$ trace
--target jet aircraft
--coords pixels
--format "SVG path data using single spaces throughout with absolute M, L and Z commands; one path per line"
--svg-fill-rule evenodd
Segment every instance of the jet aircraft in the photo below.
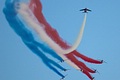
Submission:
M 88 13 L 89 10 L 91 13 L 91 10 L 87 8 L 85 8 L 83 9 L 79 10 L 84 12 L 82 13 Z

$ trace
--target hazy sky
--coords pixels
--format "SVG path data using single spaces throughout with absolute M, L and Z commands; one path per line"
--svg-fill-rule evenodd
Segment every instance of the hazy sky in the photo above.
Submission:
M 120 11 L 120 1 L 118 0 L 66 0 L 41 0 L 43 7 L 43 12 L 47 20 L 59 33 L 62 38 L 70 44 L 72 44 L 74 41 L 76 37 L 83 20 L 84 14 L 79 11 L 81 8 L 85 8 L 86 7 L 92 10 L 92 12 L 89 12 L 87 16 L 87 20 L 83 37 L 82 41 L 80 45 L 77 50 L 83 54 L 92 58 L 97 59 L 102 59 L 106 61 L 108 63 L 106 63 L 99 65 L 90 64 L 85 62 L 90 68 L 94 68 L 98 70 L 100 72 L 92 75 L 95 77 L 95 80 L 115 80 L 113 79 L 119 80 L 120 78 L 119 76 L 120 72 L 120 42 L 120 15 L 119 17 Z M 0 3 L 0 80 L 58 80 L 61 78 L 42 63 L 41 59 L 29 50 L 23 43 L 18 35 L 11 29 L 6 20 L 2 11 L 4 4 L 5 0 L 1 0 Z M 65 63 L 58 63 L 61 65 L 71 70 L 66 72 L 60 71 L 64 74 L 68 74 L 68 76 L 64 79 L 67 80 L 90 80 L 84 74 L 79 71 L 76 70 Z M 22 0 L 20 1 L 25 1 L 27 2 L 29 0 Z M 57 60 L 54 61 L 58 62 Z

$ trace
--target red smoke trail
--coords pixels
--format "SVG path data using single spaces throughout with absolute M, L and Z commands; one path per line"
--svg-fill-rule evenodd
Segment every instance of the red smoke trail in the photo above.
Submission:
M 42 13 L 42 5 L 40 1 L 41 0 L 31 0 L 30 5 L 29 5 L 31 10 L 32 10 L 34 14 L 40 23 L 45 25 L 44 30 L 45 28 L 46 33 L 50 36 L 50 38 L 54 41 L 60 46 L 64 49 L 67 49 L 71 47 L 67 44 L 67 43 L 63 41 L 56 30 L 50 26 L 50 25 L 46 20 L 44 17 L 44 15 Z M 100 60 L 96 60 L 88 57 L 80 53 L 75 50 L 76 51 L 70 52 L 72 53 L 65 54 L 66 57 L 73 62 L 83 70 L 83 74 L 84 73 L 90 78 L 91 78 L 90 75 L 91 74 L 88 74 L 88 71 L 90 72 L 92 72 L 92 71 L 87 69 L 88 68 L 84 66 L 87 66 L 81 62 L 74 57 L 74 55 L 88 62 L 97 64 L 101 64 L 102 63 L 102 59 L 100 62 Z M 87 72 L 86 70 L 87 70 L 88 70 Z
M 38 0 L 31 0 L 30 4 L 30 8 L 33 9 L 34 14 L 40 23 L 41 23 L 45 25 L 45 30 L 48 35 L 59 45 L 64 49 L 68 49 L 70 46 L 65 42 L 61 39 L 58 33 L 55 29 L 51 27 L 49 23 L 48 23 L 44 17 L 44 15 L 42 13 L 42 5 L 40 1 Z M 84 54 L 81 54 L 75 50 L 75 51 L 72 52 L 68 54 L 65 55 L 67 56 L 68 55 L 73 54 L 78 57 L 79 57 L 88 62 L 97 64 L 101 64 L 102 62 L 103 61 L 93 59 L 83 55 Z M 35 5 L 37 6 L 32 6 Z

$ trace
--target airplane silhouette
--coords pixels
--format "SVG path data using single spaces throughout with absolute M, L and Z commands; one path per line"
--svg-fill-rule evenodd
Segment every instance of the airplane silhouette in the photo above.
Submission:
M 91 10 L 87 8 L 85 8 L 83 9 L 79 10 L 84 12 L 82 13 L 88 13 L 89 10 L 91 13 Z

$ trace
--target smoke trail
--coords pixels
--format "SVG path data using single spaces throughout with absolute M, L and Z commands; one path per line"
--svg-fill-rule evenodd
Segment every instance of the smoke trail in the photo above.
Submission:
M 66 77 L 62 74 L 56 69 L 53 67 L 55 66 L 64 71 L 65 69 L 66 71 L 66 69 L 62 67 L 57 63 L 50 59 L 46 56 L 45 57 L 44 53 L 39 50 L 36 46 L 36 45 L 30 43 L 24 42 L 29 49 L 33 51 L 31 52 L 33 52 L 39 56 L 42 60 L 45 65 L 47 66 L 52 70 L 57 73 L 57 74 L 63 78 L 64 77 Z
M 49 54 L 60 61 L 60 62 L 64 61 L 60 56 L 56 54 L 53 50 L 46 46 L 36 41 L 34 41 L 34 44 L 41 48 L 43 51 Z
M 35 44 L 43 50 L 46 51 L 55 58 L 61 61 L 63 61 L 63 59 L 58 56 L 55 52 L 45 46 L 44 45 L 44 44 L 39 43 L 35 41 L 34 40 L 32 33 L 24 26 L 17 16 L 17 14 L 14 7 L 14 4 L 18 3 L 17 1 L 16 3 L 14 2 L 18 0 L 14 0 L 12 3 L 10 0 L 6 0 L 6 6 L 3 10 L 3 11 L 8 22 L 11 27 L 22 39 L 22 40 L 31 41 L 29 42 L 34 41 Z
M 62 52 L 60 52 L 60 49 L 58 49 L 56 48 L 56 44 L 47 36 L 47 34 L 44 32 L 44 29 L 41 26 L 45 27 L 43 25 L 40 24 L 38 24 L 38 22 L 35 22 L 35 19 L 34 18 L 32 18 L 33 16 L 31 16 L 32 14 L 27 5 L 23 3 L 20 4 L 20 7 L 18 11 L 22 16 L 24 20 L 30 27 L 34 29 L 43 41 L 44 40 L 45 42 L 48 43 L 50 47 L 53 47 L 53 49 L 58 53 L 59 56 L 61 56 L 64 60 L 66 60 L 67 63 L 74 67 L 74 68 L 79 69 L 76 65 L 72 63 L 70 60 L 67 59 L 63 54 L 61 54 Z M 50 40 L 48 41 L 48 40 Z M 50 42 L 49 41 L 50 41 Z
M 79 45 L 81 42 L 83 34 L 86 21 L 87 14 L 85 14 L 83 22 L 80 30 L 77 38 L 73 46 L 75 46 L 71 48 L 71 49 L 71 53 L 73 49 L 73 52 Z M 69 54 L 70 52 L 68 53 L 63 53 L 65 54 Z
M 58 44 L 64 49 L 67 49 L 71 47 L 67 44 L 67 43 L 62 40 L 62 38 L 61 38 L 56 30 L 50 26 L 50 25 L 46 20 L 44 17 L 44 15 L 42 13 L 42 5 L 40 1 L 41 0 L 31 0 L 30 4 L 29 5 L 34 14 L 40 23 L 44 24 L 45 25 L 44 28 L 46 32 L 52 39 L 53 40 Z M 65 56 L 71 55 L 72 57 L 74 55 L 84 60 L 85 61 L 92 63 L 99 64 L 103 63 L 103 60 L 96 60 L 86 56 L 80 53 L 75 50 L 75 51 L 72 52 Z
M 67 70 L 55 62 L 45 56 L 39 49 L 40 46 L 41 49 L 42 44 L 39 44 L 39 47 L 38 44 L 36 41 L 35 41 L 33 36 L 31 32 L 26 28 L 25 27 L 22 23 L 17 16 L 17 12 L 15 10 L 15 4 L 18 3 L 17 0 L 14 0 L 13 2 L 10 0 L 6 0 L 5 5 L 6 5 L 4 9 L 3 10 L 3 11 L 8 22 L 12 29 L 18 34 L 29 49 L 39 56 L 46 65 L 47 66 L 52 70 L 63 78 L 65 76 L 63 75 L 57 70 L 51 65 L 53 65 L 57 67 L 62 70 Z M 48 48 L 44 47 L 45 50 L 48 50 L 46 49 Z M 52 56 L 52 53 L 51 54 Z
M 73 45 L 70 47 L 69 48 L 69 49 L 64 50 L 63 53 L 66 54 L 67 54 L 75 50 L 79 45 L 81 41 L 84 29 L 85 24 L 85 20 L 84 19 L 84 23 L 83 23 L 78 35 L 78 36 L 75 41 Z M 30 8 L 32 9 L 33 10 L 35 9 L 33 8 L 37 5 L 33 4 L 30 4 L 31 6 L 35 6 Z M 41 5 L 37 6 L 39 5 L 36 6 L 39 7 L 40 10 L 42 6 Z M 37 0 L 36 1 L 36 4 L 39 4 L 39 2 L 37 2 Z M 35 1 L 33 1 L 31 0 L 31 3 Z M 85 15 L 85 17 L 86 17 L 86 16 Z
M 70 58 L 67 56 L 67 58 L 64 56 L 66 55 L 61 54 L 59 54 L 63 52 L 59 50 L 61 49 L 56 49 L 60 46 L 56 47 L 58 45 L 54 43 L 54 40 L 53 42 L 49 36 L 48 36 L 44 30 L 44 27 L 46 27 L 42 24 L 41 24 L 37 22 L 39 21 L 35 20 L 36 19 L 32 17 L 35 16 L 31 13 L 27 5 L 26 4 L 22 4 L 21 3 L 20 8 L 18 11 L 22 16 L 27 23 L 29 26 L 30 24 L 30 28 L 31 26 L 38 34 L 41 38 L 43 40 L 51 47 L 64 59 L 65 59 L 69 58 L 67 59 L 71 59 L 66 61 L 69 65 L 70 65 L 76 68 L 77 69 L 81 69 L 85 75 L 86 74 L 91 80 L 92 78 L 92 77 L 89 73 L 89 72 L 94 73 L 95 73 L 95 71 L 87 67 L 85 64 L 81 63 L 79 63 L 81 62 L 76 59 L 76 57 L 74 60 L 74 55 L 71 55 Z M 85 20 L 84 18 L 83 24 L 83 26 L 86 20 L 86 14 L 85 16 Z M 34 21 L 38 21 L 36 22 Z
M 42 5 L 40 1 L 41 0 L 31 0 L 30 4 L 29 5 L 30 8 L 40 23 L 44 24 L 45 25 L 44 28 L 47 34 L 47 36 L 48 34 L 51 39 L 52 37 L 52 41 L 53 40 L 58 44 L 64 49 L 67 49 L 71 47 L 67 44 L 67 43 L 62 40 L 62 37 L 61 39 L 58 33 L 55 29 L 51 27 L 49 23 L 48 23 L 44 17 L 44 15 L 42 13 Z M 81 68 L 81 65 L 83 66 L 83 64 L 80 64 L 82 62 L 76 59 L 78 58 L 74 58 L 74 55 L 80 58 L 81 58 L 86 61 L 91 63 L 100 64 L 104 61 L 102 59 L 101 61 L 90 58 L 80 53 L 75 50 L 75 51 L 72 52 L 68 54 L 65 54 L 65 55 L 69 60 L 70 61 L 72 62 L 72 65 L 77 65 L 76 70 L 78 68 L 78 69 Z M 84 70 L 87 70 L 90 72 L 95 73 L 95 70 L 91 70 L 91 68 L 89 71 L 86 67 L 85 69 L 79 69 L 81 70 L 82 70 L 84 74 L 85 74 L 91 79 L 93 79 L 89 73 Z M 79 68 L 77 67 L 79 66 Z
M 52 47 L 52 49 L 53 49 L 60 52 L 61 54 L 65 54 L 65 53 L 67 54 L 68 53 L 74 50 L 74 49 L 76 49 L 76 47 L 78 46 L 82 36 L 83 35 L 79 34 L 78 39 L 76 41 L 75 44 L 70 48 L 69 49 L 65 49 L 65 50 L 63 49 L 57 44 L 45 33 L 44 29 L 42 28 L 41 27 L 39 28 L 38 26 L 40 25 L 44 27 L 43 23 L 42 25 L 37 22 L 36 22 L 37 24 L 34 24 L 34 25 L 36 25 L 37 27 L 36 27 L 36 30 L 35 27 L 34 28 L 36 31 L 40 36 L 42 40 L 44 40 L 46 43 L 49 44 L 50 47 Z M 30 17 L 32 14 L 30 14 L 30 10 L 28 9 L 28 7 L 23 4 L 21 4 L 20 8 L 21 7 L 21 9 L 23 8 L 25 11 L 21 10 L 20 9 L 18 10 L 19 13 L 23 14 L 22 16 L 26 17 L 28 15 L 25 13 L 25 11 L 27 12 L 29 12 L 29 17 L 28 18 L 30 18 Z M 82 25 L 82 29 L 80 33 L 84 32 L 82 30 L 84 30 L 85 21 L 86 19 L 84 21 L 84 24 Z M 28 23 L 31 21 L 29 19 L 26 19 Z M 42 30 L 42 31 L 39 31 L 39 30 Z M 32 26 L 33 24 L 31 23 Z M 86 18 L 86 16 L 85 17 Z M 35 20 L 35 19 L 34 19 Z M 36 20 L 37 21 L 37 20 Z M 38 24 L 39 24 L 39 25 Z M 39 30 L 38 30 L 39 29 Z
M 17 11 L 23 16 L 24 20 L 27 22 L 28 25 L 30 25 L 38 34 L 40 37 L 43 37 L 44 36 L 45 38 L 42 38 L 44 40 L 44 39 L 47 39 L 48 41 L 49 37 L 47 37 L 47 34 L 44 32 L 44 30 L 41 28 L 42 25 L 40 27 L 39 24 L 37 24 L 36 22 L 34 22 L 35 19 L 34 20 L 30 18 L 32 14 L 30 11 L 28 12 L 29 9 L 27 9 L 28 8 L 27 5 L 23 4 L 20 5 L 21 6 L 20 10 Z M 84 66 L 84 69 L 88 70 L 90 72 L 94 73 L 94 71 L 92 69 L 89 68 L 85 64 L 81 62 L 80 61 L 78 62 L 78 60 L 76 60 L 76 58 L 72 57 L 72 59 L 71 59 L 74 63 L 76 63 L 74 64 L 72 62 L 69 61 L 68 63 L 73 66 L 73 67 L 77 69 L 83 69 Z M 64 55 L 60 54 L 60 55 L 63 59 L 67 59 L 64 57 Z M 86 20 L 86 16 L 85 16 L 85 19 L 83 23 L 85 23 Z M 55 50 L 59 54 L 60 52 L 56 50 Z M 46 41 L 49 45 L 52 45 L 50 44 Z M 51 43 L 54 44 L 54 43 Z M 30 14 L 31 13 L 31 15 Z M 75 64 L 77 64 L 75 65 Z M 77 65 L 77 67 L 76 66 Z M 83 24 L 84 25 L 84 24 Z M 54 45 L 53 46 L 54 46 Z M 74 59 L 73 58 L 74 58 Z M 77 63 L 76 62 L 77 62 Z M 79 68 L 78 68 L 79 67 Z

